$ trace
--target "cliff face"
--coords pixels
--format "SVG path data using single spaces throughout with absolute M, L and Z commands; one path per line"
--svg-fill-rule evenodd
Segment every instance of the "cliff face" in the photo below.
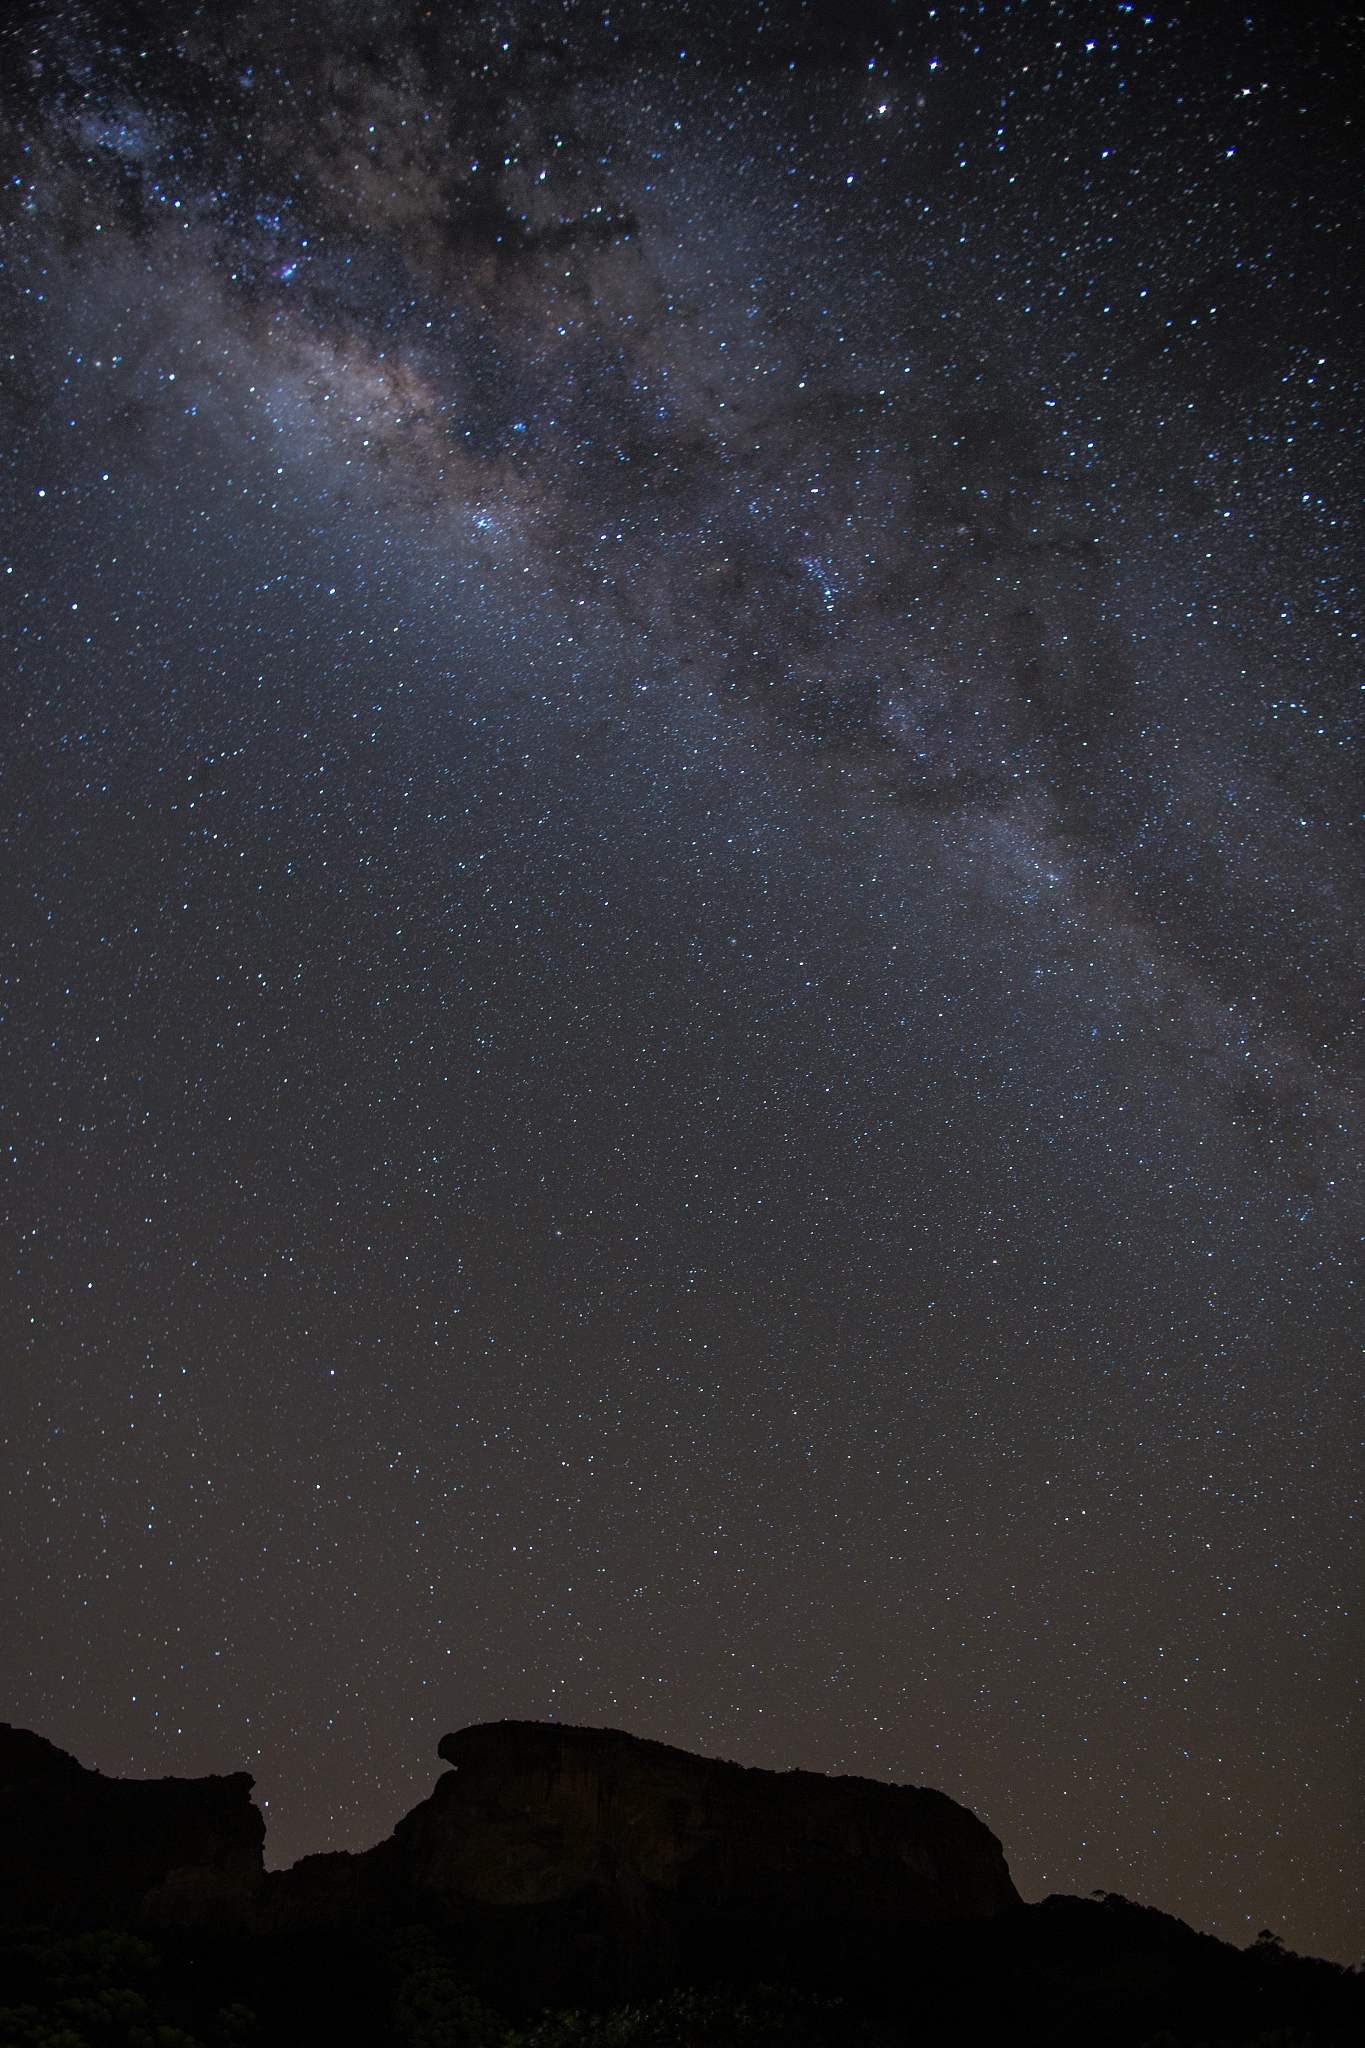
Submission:
M 727 1978 L 841 1981 L 863 1956 L 884 1971 L 890 1950 L 925 1923 L 987 1917 L 1019 1903 L 999 1842 L 975 1817 L 940 1793 L 865 1780 L 749 1770 L 615 1732 L 503 1722 L 444 1737 L 438 1752 L 453 1768 L 385 1842 L 360 1857 L 314 1857 L 267 1879 L 264 1922 L 279 1929 L 326 1928 L 354 1922 L 426 1920 L 464 1935 L 475 1973 L 492 1993 L 532 2006 L 546 1998 L 627 1996 L 673 1982 Z
M 796 1911 L 805 1901 L 886 1921 L 982 1917 L 1019 1902 L 999 1842 L 972 1814 L 939 1792 L 855 1778 L 750 1769 L 609 1731 L 504 1722 L 444 1737 L 437 1753 L 453 1767 L 431 1799 L 401 1822 L 393 1837 L 417 1880 L 435 1896 L 508 1906 L 545 1903 L 596 1888 L 612 1889 L 630 1912 L 646 1912 L 666 1898 L 728 1915 L 758 1901 Z
M 510 1722 L 468 1728 L 441 1741 L 439 1755 L 453 1767 L 386 1841 L 361 1855 L 320 1855 L 268 1876 L 262 1869 L 263 1820 L 249 1801 L 250 1777 L 134 1782 L 102 1778 L 34 1735 L 0 1726 L 0 1916 L 76 1924 L 200 1928 L 328 1937 L 424 1922 L 443 1928 L 467 1957 L 470 1978 L 511 2008 L 640 1994 L 671 1983 L 769 1979 L 832 1984 L 867 1966 L 883 1974 L 897 1951 L 928 1923 L 984 1919 L 1019 1903 L 998 1840 L 969 1812 L 938 1792 L 857 1779 L 751 1770 L 610 1731 Z
M 107 2048 L 160 2038 L 220 2040 L 226 2005 L 258 2014 L 260 2048 L 361 2048 L 494 2039 L 457 1987 L 475 1986 L 514 2024 L 554 2007 L 603 2008 L 678 1986 L 786 1984 L 844 1998 L 842 2015 L 788 2000 L 717 1999 L 709 2031 L 686 2000 L 670 2022 L 549 2028 L 560 2048 L 671 2037 L 794 2048 L 868 2048 L 913 2034 L 927 2042 L 1136 2048 L 1157 2038 L 1249 2044 L 1312 2038 L 1324 2048 L 1356 2048 L 1365 2038 L 1365 1975 L 1291 1954 L 1264 1938 L 1243 1952 L 1117 1896 L 1018 1904 L 997 1840 L 966 1811 L 938 1793 L 853 1779 L 749 1771 L 608 1731 L 509 1723 L 467 1729 L 440 1744 L 450 1769 L 389 1839 L 362 1855 L 323 1855 L 267 1876 L 249 1776 L 135 1783 L 102 1778 L 36 1736 L 0 1724 L 0 1921 L 136 1928 L 154 1941 L 143 1962 L 99 1942 L 79 1962 L 81 1990 L 73 2000 L 70 1944 L 0 1926 L 0 1989 L 25 2039 Z
M 78 1927 L 243 1926 L 263 1876 L 264 1821 L 249 1797 L 254 1780 L 245 1773 L 191 1780 L 129 1781 L 109 1778 L 81 1764 L 37 1735 L 0 1722 L 0 1918 Z

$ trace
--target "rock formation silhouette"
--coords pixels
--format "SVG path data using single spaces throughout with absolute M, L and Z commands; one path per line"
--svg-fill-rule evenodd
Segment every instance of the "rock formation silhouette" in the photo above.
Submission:
M 45 1922 L 73 1927 L 112 1927 L 240 1924 L 263 1873 L 264 1820 L 250 1798 L 253 1779 L 245 1772 L 196 1779 L 120 1780 L 87 1768 L 37 1734 L 0 1723 L 0 1919 Z
M 800 1977 L 815 1948 L 843 1972 L 927 1923 L 985 1918 L 1020 1903 L 998 1839 L 966 1809 L 937 1791 L 859 1779 L 748 1769 L 614 1731 L 507 1721 L 467 1728 L 440 1741 L 439 1756 L 450 1765 L 430 1796 L 370 1851 L 309 1856 L 285 1872 L 264 1872 L 264 1826 L 245 1773 L 194 1780 L 122 1781 L 88 1770 L 37 1735 L 0 1724 L 0 1911 L 4 1916 L 151 1931 L 188 1927 L 281 1936 L 427 1924 L 462 1934 L 481 1959 L 484 1982 L 539 1986 L 545 1995 L 629 1996 L 680 1980 Z
M 882 2048 L 928 2039 L 956 2048 L 1005 2039 L 1022 2048 L 1146 2048 L 1216 2039 L 1234 2048 L 1305 2038 L 1336 2048 L 1365 2040 L 1365 1974 L 1290 1953 L 1268 1933 L 1242 1950 L 1114 1895 L 1020 1903 L 998 1841 L 970 1812 L 936 1791 L 864 1780 L 744 1769 L 613 1731 L 510 1722 L 465 1728 L 439 1744 L 449 1770 L 387 1839 L 364 1853 L 310 1856 L 284 1872 L 263 1869 L 264 1826 L 247 1775 L 126 1782 L 87 1769 L 36 1734 L 0 1723 L 0 1924 L 0 1960 L 17 2040 L 89 2048 L 144 2048 L 155 2038 L 182 2048 L 232 2048 L 246 2025 L 257 2048 L 514 2048 L 506 2023 L 533 2026 L 522 2048 L 578 2048 L 595 2036 L 632 2048 Z M 776 1985 L 752 2008 L 743 1986 Z M 578 2009 L 555 2023 L 537 2019 L 550 2007 Z

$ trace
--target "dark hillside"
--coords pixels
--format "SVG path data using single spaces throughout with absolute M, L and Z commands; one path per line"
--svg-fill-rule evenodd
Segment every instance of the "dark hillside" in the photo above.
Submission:
M 450 1770 L 387 1840 L 361 1856 L 323 1855 L 268 1875 L 248 1777 L 120 1782 L 88 1770 L 28 1731 L 0 1731 L 0 2048 L 502 2048 L 517 2029 L 526 2048 L 889 2048 L 889 2043 L 1010 2044 L 1010 2048 L 1144 2048 L 1149 2044 L 1354 2048 L 1365 2040 L 1365 1976 L 1286 1951 L 1268 1935 L 1243 1951 L 1121 1897 L 1017 1900 L 998 1841 L 971 1814 L 936 1791 L 743 1769 L 614 1732 L 507 1723 L 463 1730 L 440 1744 Z

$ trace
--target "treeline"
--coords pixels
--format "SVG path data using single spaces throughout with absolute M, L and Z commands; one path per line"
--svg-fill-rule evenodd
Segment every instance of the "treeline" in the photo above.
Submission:
M 41 1927 L 0 1927 L 0 2048 L 997 2048 L 1358 2048 L 1365 2039 L 1365 1975 L 1290 1953 L 1269 1934 L 1241 1951 L 1113 1895 L 1092 1901 L 1058 1898 L 973 1926 L 927 1929 L 871 1984 L 848 1986 L 843 1997 L 800 1986 L 687 1987 L 596 2011 L 554 2011 L 508 2018 L 475 1989 L 477 1962 L 451 1934 L 419 1927 L 351 1939 L 142 1937 L 110 1930 L 62 1934 Z M 827 1980 L 832 1958 L 812 1959 Z

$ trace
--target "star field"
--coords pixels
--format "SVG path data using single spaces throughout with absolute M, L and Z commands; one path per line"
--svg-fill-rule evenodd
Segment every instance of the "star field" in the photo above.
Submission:
M 1354 180 L 1360 25 L 1271 12 L 1118 5 L 417 7 L 311 3 L 296 10 L 37 7 L 4 32 L 0 359 L 6 480 L 0 571 L 5 1714 L 109 1772 L 254 1771 L 274 1861 L 374 1841 L 429 1788 L 443 1731 L 502 1715 L 609 1724 L 727 1757 L 940 1785 L 990 1823 L 1024 1894 L 1114 1888 L 1239 1941 L 1268 1924 L 1294 1946 L 1350 1960 L 1361 1953 L 1358 1558 L 1360 1154 L 1359 323 Z

